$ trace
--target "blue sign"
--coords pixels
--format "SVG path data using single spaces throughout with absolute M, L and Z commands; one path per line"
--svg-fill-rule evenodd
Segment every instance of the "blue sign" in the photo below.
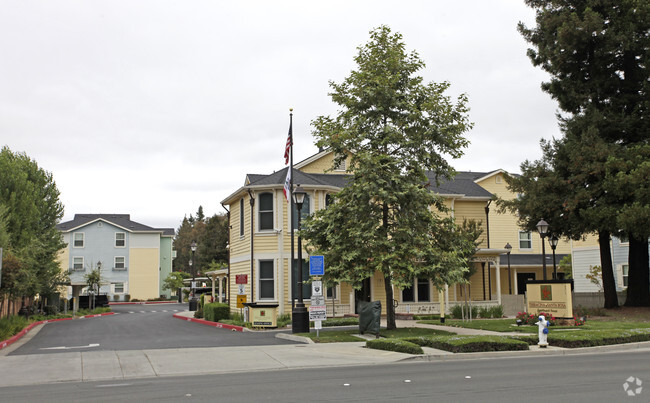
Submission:
M 309 261 L 309 272 L 310 276 L 323 276 L 324 274 L 324 256 L 320 255 L 322 256 L 310 256 Z

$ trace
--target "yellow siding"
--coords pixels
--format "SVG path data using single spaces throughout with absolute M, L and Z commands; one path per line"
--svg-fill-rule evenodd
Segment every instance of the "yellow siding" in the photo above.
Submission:
M 128 291 L 132 299 L 147 299 L 159 297 L 159 250 L 152 248 L 131 248 L 129 251 L 129 282 Z
M 340 174 L 345 172 L 342 170 L 329 171 L 332 169 L 334 158 L 334 153 L 328 153 L 322 157 L 317 160 L 311 162 L 300 168 L 300 171 L 308 173 L 333 173 Z M 349 155 L 345 164 L 349 164 Z
M 67 273 L 69 269 L 69 258 L 70 260 L 69 252 L 69 248 L 66 246 L 64 249 L 60 250 L 57 259 L 61 272 Z M 68 297 L 67 292 L 67 287 L 60 287 L 61 294 L 62 292 L 66 298 Z
M 484 229 L 483 233 L 479 239 L 479 247 L 483 248 L 487 247 L 486 238 L 487 235 L 485 230 L 486 224 L 486 220 L 484 208 L 487 202 L 485 201 L 472 201 L 456 200 L 454 204 L 454 212 L 455 222 L 461 226 L 464 220 L 474 220 L 481 223 L 481 227 Z M 492 226 L 491 222 L 489 226 Z

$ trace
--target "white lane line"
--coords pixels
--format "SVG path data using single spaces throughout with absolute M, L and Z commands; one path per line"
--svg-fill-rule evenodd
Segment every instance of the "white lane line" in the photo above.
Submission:
M 66 346 L 62 346 L 46 348 L 40 348 L 40 350 L 65 350 L 72 349 L 91 348 L 100 346 L 100 344 L 90 344 L 86 346 L 72 346 L 68 347 Z

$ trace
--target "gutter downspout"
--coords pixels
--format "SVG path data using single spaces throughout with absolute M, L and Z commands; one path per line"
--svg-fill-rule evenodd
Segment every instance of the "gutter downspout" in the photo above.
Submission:
M 251 280 L 251 298 L 250 303 L 254 303 L 254 207 L 255 201 L 253 192 L 249 189 L 247 189 L 249 196 L 249 201 L 251 208 L 251 243 L 250 241 L 251 247 L 251 266 L 250 270 Z
M 487 249 L 490 249 L 490 243 L 489 220 L 489 207 L 491 203 L 492 199 L 491 201 L 490 199 L 485 207 L 486 221 L 486 227 L 487 245 Z M 487 262 L 486 267 L 487 265 L 488 273 L 488 291 L 490 299 L 491 301 L 491 275 L 490 262 Z M 484 301 L 485 299 L 485 283 L 484 285 Z

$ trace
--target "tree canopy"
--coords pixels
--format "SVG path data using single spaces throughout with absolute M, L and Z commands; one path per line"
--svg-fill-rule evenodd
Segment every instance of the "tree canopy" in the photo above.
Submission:
M 472 127 L 467 116 L 467 97 L 463 94 L 454 101 L 445 93 L 450 83 L 423 83 L 423 78 L 415 74 L 426 66 L 415 51 L 408 54 L 400 33 L 394 33 L 385 25 L 370 32 L 370 41 L 359 49 L 355 60 L 358 68 L 340 83 L 330 82 L 332 100 L 341 108 L 335 117 L 321 116 L 312 122 L 318 146 L 331 149 L 335 156 L 334 167 L 350 156 L 346 168 L 351 177 L 345 187 L 333 198 L 334 202 L 305 221 L 301 233 L 317 251 L 326 257 L 329 266 L 325 276 L 328 283 L 346 281 L 357 287 L 376 272 L 383 273 L 387 304 L 388 327 L 394 329 L 393 284 L 401 287 L 410 286 L 416 276 L 429 278 L 439 285 L 461 281 L 468 262 L 463 253 L 468 247 L 451 219 L 442 218 L 432 212 L 445 210 L 442 201 L 429 191 L 427 173 L 436 178 L 453 177 L 454 171 L 444 156 L 459 157 L 468 142 L 462 135 Z
M 57 253 L 65 246 L 56 225 L 63 215 L 63 206 L 59 199 L 59 192 L 54 181 L 52 174 L 39 167 L 37 163 L 24 153 L 13 152 L 6 146 L 0 152 L 0 245 L 4 250 L 8 265 L 11 269 L 3 272 L 1 295 L 7 294 L 11 297 L 22 296 L 32 296 L 38 293 L 45 296 L 55 293 L 57 288 L 65 279 L 57 262 Z

